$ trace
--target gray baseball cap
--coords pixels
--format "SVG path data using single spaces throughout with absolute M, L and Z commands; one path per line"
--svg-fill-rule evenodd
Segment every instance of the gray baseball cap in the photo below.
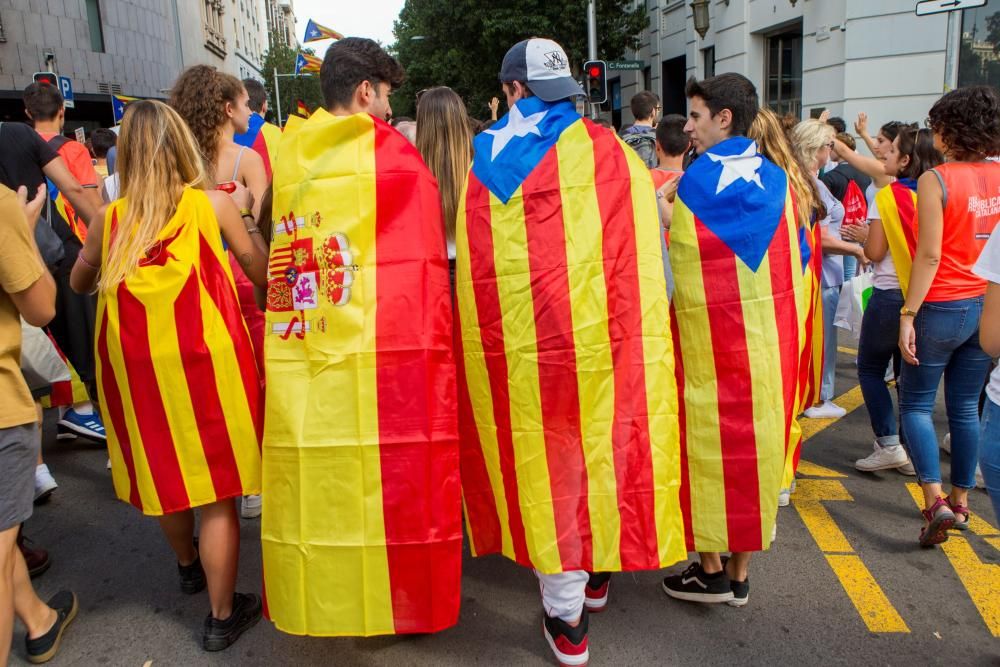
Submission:
M 543 101 L 552 102 L 572 97 L 585 95 L 583 88 L 572 76 L 567 55 L 559 44 L 549 39 L 531 38 L 520 42 L 509 49 L 503 60 L 499 77 L 502 83 L 520 81 L 528 83 L 533 93 Z

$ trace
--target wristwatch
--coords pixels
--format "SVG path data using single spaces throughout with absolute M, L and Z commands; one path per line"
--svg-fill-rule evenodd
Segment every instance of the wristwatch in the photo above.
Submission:
M 900 317 L 917 317 L 917 312 L 909 309 L 904 305 L 900 310 Z

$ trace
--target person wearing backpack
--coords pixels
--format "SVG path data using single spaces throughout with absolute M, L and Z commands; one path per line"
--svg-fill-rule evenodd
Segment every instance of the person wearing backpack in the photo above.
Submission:
M 642 91 L 634 96 L 629 104 L 635 120 L 633 125 L 622 132 L 621 137 L 643 160 L 647 167 L 651 169 L 657 167 L 658 161 L 656 150 L 656 137 L 655 128 L 661 108 L 660 100 L 656 94 L 649 91 Z
M 866 193 L 873 180 L 854 166 L 843 160 L 833 169 L 821 174 L 819 178 L 827 187 L 833 195 L 844 207 L 845 215 L 842 228 L 867 224 L 869 208 Z M 857 262 L 853 256 L 847 255 L 844 259 L 845 281 L 855 276 L 857 269 Z M 853 138 L 843 133 L 835 137 L 849 147 L 854 144 Z

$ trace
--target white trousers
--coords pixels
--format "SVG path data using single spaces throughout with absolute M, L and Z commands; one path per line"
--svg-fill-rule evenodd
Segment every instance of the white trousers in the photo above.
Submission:
M 585 571 L 569 571 L 557 574 L 542 574 L 536 570 L 535 572 L 539 580 L 542 602 L 545 612 L 549 617 L 558 618 L 567 622 L 574 622 L 582 616 L 585 600 L 585 590 L 590 574 Z

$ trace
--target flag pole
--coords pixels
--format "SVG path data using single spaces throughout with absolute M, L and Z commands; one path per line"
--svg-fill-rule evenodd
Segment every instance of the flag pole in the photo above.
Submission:
M 276 66 L 273 70 L 275 87 L 275 104 L 277 112 L 278 127 L 282 128 L 282 119 L 280 97 L 279 78 Z

